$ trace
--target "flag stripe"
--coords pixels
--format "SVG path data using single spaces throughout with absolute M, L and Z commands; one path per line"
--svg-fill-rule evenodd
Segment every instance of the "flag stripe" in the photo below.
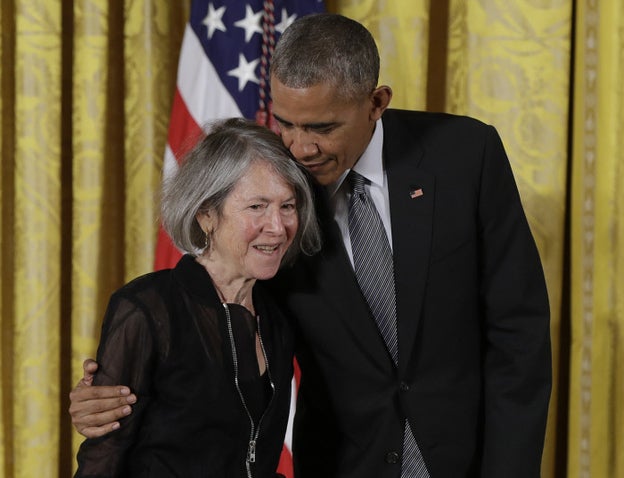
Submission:
M 171 122 L 169 129 L 168 142 L 168 146 L 176 159 L 179 162 L 185 151 L 184 145 L 194 138 L 198 138 L 201 132 L 200 127 L 188 110 L 186 104 L 180 94 L 178 89 L 176 89 L 172 107 L 172 117 L 176 120 Z

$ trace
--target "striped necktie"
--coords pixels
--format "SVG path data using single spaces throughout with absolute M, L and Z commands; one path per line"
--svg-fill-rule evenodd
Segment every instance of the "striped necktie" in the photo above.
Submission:
M 396 303 L 392 254 L 384 226 L 375 205 L 365 189 L 365 178 L 352 170 L 350 176 L 352 192 L 349 204 L 348 223 L 353 255 L 355 273 L 358 283 L 374 317 L 394 363 L 398 364 L 398 351 L 396 313 Z
M 355 275 L 361 290 L 367 302 L 394 363 L 398 365 L 398 351 L 395 286 L 392 253 L 382 220 L 372 200 L 365 189 L 366 178 L 352 170 L 348 176 L 352 189 L 349 203 L 348 224 L 353 256 Z M 408 422 L 406 419 L 404 426 L 403 451 L 401 470 L 401 478 L 429 478 L 429 474 Z

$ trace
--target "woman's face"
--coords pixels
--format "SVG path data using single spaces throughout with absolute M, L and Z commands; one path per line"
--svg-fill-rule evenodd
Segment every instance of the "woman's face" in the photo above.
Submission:
M 197 215 L 198 222 L 204 231 L 212 231 L 210 249 L 207 258 L 210 264 L 211 275 L 220 282 L 227 281 L 258 279 L 269 279 L 277 273 L 283 257 L 294 239 L 298 226 L 298 216 L 294 189 L 290 186 L 265 161 L 254 161 L 225 200 L 222 214 L 220 218 L 213 213 Z

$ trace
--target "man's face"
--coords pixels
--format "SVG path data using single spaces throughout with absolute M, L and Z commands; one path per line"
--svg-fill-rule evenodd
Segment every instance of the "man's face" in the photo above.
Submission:
M 273 103 L 273 113 L 279 125 L 283 142 L 300 164 L 307 168 L 320 184 L 327 185 L 336 181 L 344 171 L 353 167 L 365 150 L 372 136 L 376 121 L 384 110 L 375 105 L 374 92 L 368 97 L 357 100 L 347 101 L 340 99 L 331 86 L 322 83 L 306 88 L 289 88 L 273 77 L 271 83 L 271 92 Z

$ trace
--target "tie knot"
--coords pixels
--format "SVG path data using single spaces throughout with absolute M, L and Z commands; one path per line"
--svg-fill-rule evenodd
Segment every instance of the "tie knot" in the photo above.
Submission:
M 365 189 L 364 187 L 366 183 L 366 178 L 355 171 L 351 170 L 349 174 L 349 178 L 351 187 L 353 194 L 365 194 Z

